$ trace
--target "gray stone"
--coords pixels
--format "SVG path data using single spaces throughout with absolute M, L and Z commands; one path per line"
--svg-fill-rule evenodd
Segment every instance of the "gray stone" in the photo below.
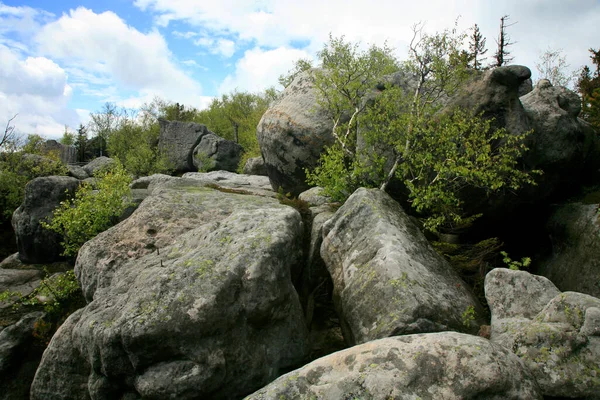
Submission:
M 226 191 L 230 189 L 242 193 L 251 194 L 259 196 L 272 197 L 276 197 L 276 193 L 272 189 L 268 177 L 264 176 L 238 174 L 226 171 L 215 171 L 207 173 L 185 173 L 182 177 L 186 179 L 191 179 Z
M 311 206 L 320 206 L 332 202 L 330 197 L 325 194 L 323 188 L 319 187 L 315 187 L 301 193 L 298 197 L 300 200 L 305 201 Z
M 509 399 L 518 400 L 543 399 L 541 394 L 532 376 L 522 365 L 517 357 L 509 351 L 482 338 L 453 332 L 443 332 L 386 338 L 365 343 L 327 356 L 312 362 L 299 369 L 282 376 L 264 388 L 247 397 L 248 400 L 311 399 L 392 399 L 404 400 L 425 399 L 481 399 L 500 400 Z
M 147 189 L 151 190 L 151 186 L 155 185 L 159 183 L 178 179 L 179 178 L 163 174 L 152 174 L 154 175 L 139 178 L 133 181 L 130 185 L 130 189 Z
M 262 157 L 255 157 L 253 158 L 249 158 L 244 166 L 243 173 L 249 175 L 255 175 L 268 176 L 264 161 Z
M 275 191 L 282 187 L 285 193 L 289 192 L 296 196 L 310 187 L 306 183 L 305 168 L 311 169 L 316 166 L 324 147 L 333 143 L 334 139 L 332 133 L 333 124 L 324 109 L 317 105 L 317 94 L 313 80 L 313 71 L 307 71 L 299 74 L 276 101 L 270 106 L 261 119 L 257 127 L 257 136 L 269 178 Z
M 485 284 L 486 297 L 492 314 L 491 341 L 497 343 L 514 352 L 520 358 L 536 379 L 544 396 L 595 399 L 600 399 L 600 299 L 591 296 L 574 292 L 557 293 L 557 289 L 545 278 L 533 275 L 523 271 L 514 271 L 507 269 L 495 269 L 486 275 Z
M 302 222 L 298 212 L 270 198 L 223 192 L 205 187 L 202 182 L 185 178 L 158 185 L 131 217 L 86 243 L 80 250 L 75 270 L 89 304 L 66 322 L 50 343 L 32 386 L 32 399 L 117 398 L 128 395 L 151 399 L 164 398 L 239 398 L 259 388 L 302 360 L 308 351 L 307 333 L 299 301 L 291 281 L 291 273 L 299 268 L 301 260 Z
M 35 323 L 41 319 L 45 314 L 42 312 L 33 312 L 24 316 L 16 323 L 6 328 L 0 332 L 0 375 L 5 374 L 8 369 L 16 362 L 18 363 L 19 350 L 25 345 L 31 344 L 33 337 L 32 335 Z
M 211 133 L 205 135 L 201 138 L 200 143 L 193 149 L 193 163 L 198 171 L 207 172 L 222 170 L 232 172 L 236 172 L 240 161 L 243 148 L 238 144 L 220 137 Z
M 595 132 L 591 126 L 578 118 L 581 107 L 581 101 L 576 93 L 563 87 L 553 87 L 548 80 L 540 80 L 532 92 L 520 98 L 525 111 L 532 122 L 533 133 L 528 140 L 529 149 L 524 158 L 527 168 L 544 170 L 544 174 L 538 179 L 538 185 L 531 189 L 531 197 L 539 199 L 546 198 L 557 193 L 566 193 L 570 190 L 576 189 L 584 176 L 593 172 L 600 166 L 599 141 Z
M 193 152 L 203 136 L 207 134 L 212 134 L 205 125 L 191 122 L 171 121 L 163 119 L 159 119 L 160 129 L 159 142 L 158 144 L 159 150 L 165 153 L 169 161 L 174 167 L 176 172 L 184 172 L 195 171 L 193 160 Z
M 349 344 L 361 343 L 388 336 L 449 330 L 477 332 L 482 321 L 480 317 L 465 320 L 463 316 L 471 310 L 478 316 L 482 316 L 482 308 L 467 287 L 450 266 L 433 248 L 397 203 L 384 192 L 377 189 L 361 189 L 357 190 L 324 226 L 321 253 L 333 280 L 334 288 L 334 302 L 342 323 L 345 338 Z
M 75 165 L 67 165 L 69 176 L 71 176 L 80 180 L 82 180 L 86 179 L 90 177 L 83 167 L 82 167 Z
M 102 156 L 96 158 L 88 163 L 83 168 L 87 174 L 91 177 L 98 171 L 104 168 L 111 166 L 115 163 L 114 159 Z
M 12 292 L 17 292 L 24 296 L 28 295 L 39 286 L 40 282 L 43 277 L 43 273 L 36 269 L 14 269 L 2 268 L 0 271 L 0 293 L 8 290 Z M 0 301 L 0 307 L 2 307 L 2 303 Z
M 64 145 L 60 143 L 55 140 L 47 140 L 44 144 L 43 149 L 44 153 L 52 152 L 56 154 L 63 164 L 67 164 L 77 162 L 77 148 L 73 145 Z
M 62 239 L 59 234 L 43 228 L 39 223 L 50 217 L 57 206 L 68 197 L 68 192 L 72 195 L 79 185 L 79 181 L 73 177 L 59 176 L 35 178 L 26 185 L 24 200 L 20 207 L 15 210 L 12 219 L 12 225 L 15 232 L 20 260 L 26 263 L 46 263 L 58 260 L 62 251 L 60 244 Z
M 600 236 L 600 228 L 598 220 L 598 204 L 592 204 L 570 203 L 556 208 L 552 214 L 547 224 L 547 230 L 550 236 L 552 244 L 552 254 L 548 259 L 541 262 L 538 267 L 538 272 L 552 281 L 561 291 L 574 291 L 584 293 L 600 298 L 600 244 L 598 240 Z

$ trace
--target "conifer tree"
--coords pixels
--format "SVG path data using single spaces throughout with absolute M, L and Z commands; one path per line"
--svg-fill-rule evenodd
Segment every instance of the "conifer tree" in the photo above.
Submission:
M 499 36 L 496 42 L 498 47 L 496 52 L 494 55 L 495 62 L 492 66 L 498 67 L 506 65 L 512 61 L 514 57 L 508 57 L 511 53 L 507 50 L 508 46 L 515 44 L 515 42 L 511 42 L 510 38 L 506 32 L 506 28 L 514 25 L 517 23 L 507 24 L 507 22 L 510 18 L 509 15 L 504 15 L 501 19 Z
M 482 36 L 480 29 L 476 23 L 472 28 L 472 32 L 469 38 L 469 54 L 470 62 L 469 66 L 476 70 L 480 70 L 482 67 L 482 61 L 486 58 L 482 56 L 488 51 L 486 48 L 486 38 Z

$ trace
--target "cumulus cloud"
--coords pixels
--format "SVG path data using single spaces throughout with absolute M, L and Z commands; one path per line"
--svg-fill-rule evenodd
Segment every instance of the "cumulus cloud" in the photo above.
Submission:
M 310 54 L 307 51 L 283 47 L 271 50 L 265 50 L 258 48 L 254 48 L 246 51 L 243 57 L 236 62 L 234 74 L 228 75 L 220 86 L 218 91 L 225 93 L 235 90 L 247 90 L 251 92 L 256 92 L 261 91 L 276 84 L 279 75 L 287 73 L 293 66 L 296 59 L 303 58 L 310 58 Z
M 163 36 L 157 31 L 143 33 L 128 25 L 116 14 L 109 11 L 98 14 L 88 9 L 81 7 L 67 13 L 57 20 L 45 25 L 36 37 L 40 52 L 95 77 L 99 80 L 116 84 L 127 90 L 140 91 L 150 91 L 169 99 L 186 102 L 200 95 L 201 91 L 200 85 L 178 68 Z M 86 82 L 81 73 L 82 83 Z
M 72 88 L 67 82 L 67 74 L 61 67 L 51 60 L 43 57 L 32 57 L 22 58 L 20 53 L 0 44 L 0 58 L 2 62 L 0 66 L 0 122 L 3 126 L 5 121 L 18 114 L 13 122 L 17 130 L 25 134 L 34 133 L 49 137 L 57 137 L 64 129 L 64 124 L 75 124 L 78 120 L 77 114 L 66 107 L 72 93 Z

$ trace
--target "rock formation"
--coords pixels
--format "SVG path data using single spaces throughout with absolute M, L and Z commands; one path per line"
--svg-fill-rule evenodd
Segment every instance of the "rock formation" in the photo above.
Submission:
M 236 172 L 243 149 L 239 144 L 222 138 L 214 134 L 206 134 L 200 139 L 200 143 L 193 149 L 193 163 L 196 169 L 203 172 L 220 171 L 225 171 Z

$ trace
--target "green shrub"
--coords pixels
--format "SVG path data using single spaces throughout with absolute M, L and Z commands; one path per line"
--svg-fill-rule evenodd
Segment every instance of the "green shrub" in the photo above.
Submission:
M 89 240 L 116 223 L 119 216 L 131 203 L 131 191 L 129 187 L 131 179 L 121 164 L 117 162 L 115 166 L 100 171 L 95 175 L 98 180 L 96 190 L 86 183 L 79 187 L 74 198 L 63 201 L 54 212 L 52 219 L 48 222 L 42 222 L 42 226 L 60 234 L 63 238 L 62 246 L 64 250 L 63 255 L 70 256 L 76 255 L 80 247 Z

